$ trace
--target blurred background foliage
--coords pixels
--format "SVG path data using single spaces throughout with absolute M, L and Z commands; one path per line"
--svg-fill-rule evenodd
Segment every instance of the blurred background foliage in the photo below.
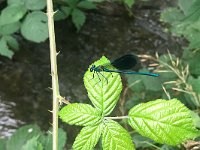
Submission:
M 170 52 L 164 54 L 160 53 L 155 56 L 145 55 L 141 55 L 140 58 L 149 61 L 148 65 L 142 65 L 143 67 L 138 71 L 154 71 L 160 73 L 160 77 L 156 78 L 148 78 L 144 76 L 125 76 L 125 88 L 119 103 L 120 112 L 116 114 L 123 115 L 133 106 L 142 102 L 145 102 L 159 98 L 167 99 L 174 98 L 178 98 L 188 107 L 193 111 L 191 113 L 193 117 L 196 127 L 200 129 L 200 120 L 199 116 L 200 112 L 200 43 L 200 0 L 177 0 L 175 5 L 160 11 L 160 24 L 164 27 L 164 32 L 177 39 L 182 39 L 183 49 L 181 49 L 177 52 L 170 50 Z M 20 45 L 18 41 L 20 36 L 29 41 L 39 43 L 43 42 L 48 38 L 47 21 L 46 15 L 44 14 L 46 7 L 46 0 L 7 0 L 6 6 L 1 9 L 0 16 L 0 54 L 10 59 L 12 59 L 14 55 L 20 49 Z M 55 21 L 58 21 L 68 19 L 68 21 L 72 22 L 75 28 L 77 29 L 73 31 L 79 33 L 87 20 L 87 13 L 91 11 L 98 14 L 97 10 L 101 10 L 105 3 L 121 5 L 123 6 L 127 13 L 127 17 L 132 17 L 138 20 L 138 16 L 135 16 L 134 11 L 134 4 L 138 2 L 135 0 L 117 0 L 112 2 L 103 0 L 54 0 L 55 14 Z M 133 131 L 132 133 L 133 141 L 138 149 L 161 149 L 170 150 L 183 149 L 182 146 L 172 147 L 168 145 L 161 145 L 139 135 Z M 38 134 L 31 140 L 32 144 L 36 144 L 40 147 L 45 147 L 43 142 L 39 138 Z M 6 140 L 0 140 L 1 143 L 6 143 Z M 13 143 L 20 143 L 20 140 Z M 112 15 L 108 17 L 112 20 Z M 126 127 L 126 122 L 122 122 Z M 148 0 L 140 2 L 144 3 Z M 4 144 L 0 144 L 3 148 Z

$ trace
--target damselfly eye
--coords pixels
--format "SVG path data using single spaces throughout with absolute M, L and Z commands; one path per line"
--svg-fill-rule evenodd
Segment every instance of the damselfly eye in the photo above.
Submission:
M 90 67 L 90 72 L 93 72 L 95 68 L 95 65 L 92 65 L 91 69 Z

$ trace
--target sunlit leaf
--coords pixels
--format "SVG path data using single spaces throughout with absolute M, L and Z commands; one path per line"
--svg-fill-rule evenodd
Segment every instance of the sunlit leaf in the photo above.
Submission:
M 104 124 L 102 139 L 102 144 L 103 150 L 134 150 L 134 146 L 130 135 L 123 127 L 116 122 L 112 120 L 107 120 L 109 121 L 105 121 Z
M 87 90 L 88 94 L 89 97 L 95 107 L 105 116 L 110 114 L 115 107 L 120 95 L 122 88 L 121 78 L 119 74 L 117 73 L 110 73 L 104 72 L 98 73 L 90 72 L 90 67 L 85 74 L 84 77 L 84 84 Z M 94 65 L 98 66 L 99 65 L 106 64 L 110 62 L 107 58 L 103 56 L 101 59 L 95 62 L 90 66 Z
M 165 143 L 171 145 L 176 145 L 181 143 L 188 139 L 193 138 L 199 135 L 199 131 L 195 128 L 193 121 L 191 117 L 190 110 L 185 107 L 181 102 L 175 99 L 171 100 L 163 100 L 159 99 L 159 100 L 152 101 L 147 103 L 143 103 L 136 106 L 132 108 L 129 112 L 129 117 L 128 122 L 133 129 L 134 129 L 142 135 L 150 138 L 157 142 L 161 143 Z
M 103 129 L 101 123 L 100 125 L 94 126 L 88 126 L 83 128 L 76 138 L 74 143 L 73 145 L 73 149 L 76 150 L 92 150 L 95 146 L 99 140 L 100 137 Z
M 84 126 L 92 125 L 96 124 L 100 122 L 102 118 L 101 117 L 101 112 L 94 108 L 90 105 L 86 104 L 72 103 L 74 104 L 70 104 L 61 109 L 59 113 L 60 118 L 65 122 L 69 124 Z

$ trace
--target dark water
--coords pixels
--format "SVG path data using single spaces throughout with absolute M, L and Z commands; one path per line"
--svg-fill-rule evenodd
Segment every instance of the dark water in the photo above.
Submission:
M 103 55 L 104 55 L 111 59 L 132 52 L 138 54 L 147 54 L 154 55 L 156 51 L 160 54 L 166 53 L 167 49 L 177 54 L 180 49 L 180 41 L 163 32 L 164 27 L 159 21 L 159 14 L 164 8 L 169 6 L 174 5 L 175 1 L 171 1 L 149 0 L 151 1 L 138 3 L 133 7 L 133 17 L 129 17 L 127 12 L 123 6 L 107 4 L 99 6 L 102 9 L 87 13 L 87 21 L 79 33 L 76 33 L 76 30 L 69 20 L 56 23 L 56 30 L 57 50 L 61 52 L 58 56 L 58 69 L 61 94 L 71 100 L 71 102 L 79 102 L 88 103 L 88 98 L 83 83 L 83 77 L 84 73 L 87 69 L 89 64 L 98 59 Z M 49 51 L 48 41 L 43 43 L 37 44 L 29 42 L 19 37 L 18 38 L 21 46 L 20 51 L 15 54 L 13 60 L 8 60 L 2 57 L 0 59 L 0 137 L 9 137 L 20 125 L 31 123 L 36 123 L 41 127 L 46 130 L 50 127 L 51 119 L 51 114 L 47 111 L 51 109 L 52 102 L 50 86 L 51 86 Z M 65 125 L 64 128 L 68 127 L 68 135 L 72 132 L 71 127 Z M 73 131 L 77 132 L 78 128 L 72 127 Z M 71 139 L 72 141 L 75 135 L 73 135 Z

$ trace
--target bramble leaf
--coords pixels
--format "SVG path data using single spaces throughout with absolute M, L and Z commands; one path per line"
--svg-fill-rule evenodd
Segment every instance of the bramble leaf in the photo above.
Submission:
M 72 14 L 72 21 L 75 25 L 78 31 L 79 31 L 81 27 L 85 22 L 86 18 L 85 14 L 80 10 L 78 9 L 73 9 L 71 16 Z
M 135 0 L 124 0 L 124 3 L 127 4 L 128 7 L 131 8 L 135 2 Z
M 22 5 L 12 5 L 8 6 L 2 10 L 0 17 L 0 25 L 4 25 L 13 23 L 18 21 L 24 16 L 27 11 L 25 7 Z
M 34 11 L 26 16 L 25 20 L 22 25 L 21 30 L 22 35 L 28 40 L 36 42 L 40 42 L 45 41 L 48 37 L 48 32 L 47 17 L 43 12 L 39 11 Z
M 115 107 L 120 95 L 122 88 L 121 78 L 119 74 L 117 73 L 100 72 L 94 73 L 95 72 L 90 72 L 90 67 L 84 76 L 84 84 L 87 90 L 88 94 L 89 97 L 95 107 L 101 112 L 103 116 L 109 115 Z M 107 58 L 103 56 L 101 59 L 95 62 L 90 66 L 94 65 L 98 66 L 99 65 L 110 63 L 110 62 Z M 94 79 L 93 77 L 94 75 Z
M 7 57 L 11 59 L 14 54 L 8 47 L 7 44 L 6 40 L 3 38 L 1 38 L 0 41 L 0 55 L 6 56 Z
M 102 144 L 103 150 L 134 150 L 134 146 L 130 135 L 123 127 L 116 122 L 112 120 L 108 120 L 104 122 L 103 132 L 102 139 Z
M 171 145 L 176 145 L 181 143 L 188 139 L 193 138 L 199 135 L 199 131 L 194 127 L 193 121 L 191 117 L 190 110 L 184 106 L 181 102 L 176 99 L 168 100 L 163 100 L 160 99 L 146 103 L 143 103 L 136 106 L 132 108 L 129 112 L 129 117 L 128 122 L 133 129 L 134 129 L 142 135 L 150 138 L 157 142 L 161 143 L 165 143 Z
M 25 5 L 27 9 L 32 10 L 40 10 L 45 8 L 46 4 L 46 0 L 25 0 Z
M 85 0 L 86 1 L 80 1 L 77 5 L 78 7 L 86 9 L 95 9 L 96 7 L 97 6 L 93 3 L 89 1 Z
M 65 122 L 72 125 L 76 125 L 85 126 L 94 125 L 100 122 L 102 118 L 101 115 L 101 114 L 98 110 L 94 108 L 90 105 L 89 104 L 73 103 L 74 104 L 70 104 L 62 108 L 59 113 L 60 118 Z
M 19 30 L 21 24 L 19 23 L 21 22 L 16 22 L 12 23 L 4 25 L 0 25 L 0 35 L 8 35 L 12 34 L 17 31 Z
M 74 143 L 73 145 L 73 149 L 78 150 L 92 150 L 94 148 L 98 141 L 101 135 L 102 131 L 102 125 L 100 124 L 101 125 L 93 126 L 88 126 L 83 128 L 76 138 Z

